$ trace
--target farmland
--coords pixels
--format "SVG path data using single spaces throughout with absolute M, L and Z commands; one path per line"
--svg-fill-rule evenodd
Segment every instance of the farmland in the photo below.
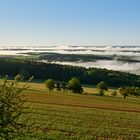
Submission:
M 102 140 L 102 139 L 121 140 L 126 140 L 130 139 L 131 140 L 140 139 L 140 98 L 128 98 L 124 99 L 119 96 L 115 97 L 111 97 L 109 93 L 113 90 L 106 92 L 106 96 L 102 97 L 96 95 L 98 91 L 94 88 L 90 87 L 85 87 L 85 91 L 88 95 L 82 95 L 70 93 L 64 93 L 56 91 L 52 92 L 48 92 L 45 88 L 44 84 L 31 83 L 29 84 L 30 88 L 24 92 L 27 101 L 25 105 L 29 107 L 26 111 L 26 113 L 23 118 L 28 118 L 28 123 L 32 125 L 31 133 L 26 135 L 23 139 L 42 140 L 49 139 L 53 140 L 54 139 L 62 140 L 63 139 L 82 140 L 80 139 L 87 140 L 92 140 L 97 139 Z

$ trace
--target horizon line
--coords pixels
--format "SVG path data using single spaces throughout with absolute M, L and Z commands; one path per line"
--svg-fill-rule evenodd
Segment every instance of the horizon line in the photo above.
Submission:
M 13 46 L 20 47 L 24 47 L 22 46 L 26 47 L 27 46 L 27 47 L 31 46 L 40 47 L 44 47 L 49 46 L 47 47 L 61 46 L 67 46 L 72 47 L 76 46 L 74 47 L 81 46 L 85 46 L 89 47 L 92 46 L 90 47 L 96 46 L 94 47 L 102 46 L 100 47 L 108 46 L 117 47 L 115 46 L 120 47 L 124 47 L 122 46 L 128 47 L 126 46 L 131 47 L 140 47 L 140 45 L 4 45 L 0 45 L 0 47 L 15 47 Z

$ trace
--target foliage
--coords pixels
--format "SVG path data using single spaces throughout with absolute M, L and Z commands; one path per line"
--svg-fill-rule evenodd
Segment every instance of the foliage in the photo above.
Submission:
M 99 91 L 99 95 L 102 96 L 104 96 L 104 90 L 100 89 Z
M 7 77 L 4 78 L 0 84 L 0 137 L 6 140 L 10 140 L 16 137 L 20 137 L 20 136 L 22 133 L 22 128 L 24 124 L 24 123 L 19 122 L 19 120 L 22 114 L 23 114 L 23 110 L 24 106 L 23 107 L 25 100 L 23 94 L 21 94 L 22 92 L 23 91 L 28 88 L 27 84 L 23 85 L 24 86 L 19 86 L 19 83 L 22 79 L 20 75 L 17 75 L 13 81 L 8 81 Z
M 140 88 L 132 86 L 133 87 L 121 87 L 118 89 L 120 94 L 124 97 L 124 99 L 128 96 L 140 96 Z
M 61 85 L 61 87 L 64 93 L 66 91 L 67 87 L 67 83 L 63 81 Z
M 118 89 L 119 93 L 124 97 L 124 100 L 128 95 L 129 97 L 129 87 L 122 87 Z
M 140 88 L 139 87 L 135 87 L 134 91 L 133 96 L 140 96 Z
M 59 82 L 56 82 L 55 87 L 57 91 L 61 91 L 61 86 Z
M 97 87 L 98 89 L 105 90 L 107 91 L 108 89 L 107 84 L 103 81 L 99 83 L 98 82 Z
M 53 91 L 55 87 L 55 83 L 53 79 L 49 79 L 46 81 L 45 82 L 46 87 L 50 90 L 48 91 Z
M 117 93 L 118 92 L 115 91 L 111 92 L 111 95 L 115 97 L 116 95 L 117 97 Z
M 138 87 L 131 86 L 133 87 L 129 87 L 129 95 L 132 96 L 137 96 L 135 97 L 140 96 L 140 88 Z
M 104 91 L 107 91 L 108 89 L 107 84 L 103 81 L 97 84 L 97 88 L 99 91 L 99 95 L 102 96 L 104 95 Z
M 81 67 L 72 66 L 55 64 L 51 64 L 40 62 L 36 62 L 32 60 L 21 59 L 21 60 L 14 58 L 9 57 L 11 58 L 6 57 L 6 59 L 4 58 L 0 58 L 0 75 L 4 75 L 8 74 L 10 76 L 14 77 L 19 71 L 23 73 L 23 72 L 30 77 L 33 75 L 34 75 L 35 79 L 43 79 L 41 80 L 53 78 L 55 81 L 66 81 L 66 82 L 72 77 L 77 77 L 83 85 L 84 84 L 96 85 L 101 81 L 104 81 L 108 86 L 112 87 L 116 87 L 131 86 L 140 87 L 140 76 L 123 72 L 109 70 L 105 69 L 95 68 L 88 68 L 88 69 Z
M 71 79 L 68 81 L 68 89 L 75 93 L 82 93 L 83 91 L 83 87 L 82 89 L 81 84 L 79 80 L 80 79 L 78 79 L 75 77 Z
M 27 70 L 23 68 L 22 67 L 18 73 L 22 76 L 20 77 L 24 77 L 22 78 L 26 80 L 27 78 L 28 80 L 30 76 L 28 75 L 30 75 L 28 71 L 29 70 Z

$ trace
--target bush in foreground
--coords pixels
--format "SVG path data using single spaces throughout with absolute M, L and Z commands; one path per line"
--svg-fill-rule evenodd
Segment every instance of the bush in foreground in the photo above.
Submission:
M 19 85 L 19 82 L 22 80 L 20 75 L 17 75 L 13 81 L 8 81 L 7 77 L 3 78 L 0 85 L 0 137 L 4 140 L 12 140 L 12 139 L 20 137 L 23 133 L 22 132 L 24 124 L 24 123 L 19 122 L 19 120 L 22 114 L 23 114 L 24 102 L 25 102 L 23 94 L 21 94 L 22 92 L 23 91 L 28 88 L 27 84 L 23 85 L 24 86 Z

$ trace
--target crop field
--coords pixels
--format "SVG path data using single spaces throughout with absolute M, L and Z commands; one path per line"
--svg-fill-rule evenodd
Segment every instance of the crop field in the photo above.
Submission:
M 111 90 L 108 92 L 106 92 L 106 96 L 101 97 L 96 95 L 98 92 L 96 88 L 90 87 L 86 87 L 85 90 L 86 94 L 80 95 L 66 92 L 66 93 L 56 91 L 52 92 L 48 92 L 44 84 L 31 83 L 29 84 L 30 88 L 26 91 L 24 93 L 27 101 L 25 105 L 29 107 L 26 111 L 26 114 L 22 117 L 27 119 L 27 124 L 29 123 L 31 126 L 31 132 L 25 136 L 24 136 L 23 140 L 83 140 L 140 140 L 140 98 L 128 98 L 124 99 L 120 96 L 115 97 L 111 97 L 110 94 Z

